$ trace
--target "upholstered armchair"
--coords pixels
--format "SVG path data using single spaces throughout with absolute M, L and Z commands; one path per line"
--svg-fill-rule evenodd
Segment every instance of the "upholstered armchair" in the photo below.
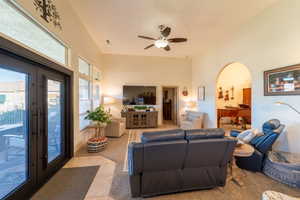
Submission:
M 121 137 L 126 131 L 126 120 L 125 118 L 121 118 L 119 119 L 112 119 L 112 122 L 108 124 L 105 130 L 105 135 L 108 137 Z
M 185 130 L 198 129 L 204 128 L 203 127 L 205 113 L 193 111 L 186 111 L 186 113 L 185 114 L 181 116 L 180 123 L 180 128 Z
M 263 126 L 262 130 L 264 134 L 261 136 L 256 137 L 250 141 L 250 143 L 255 149 L 255 151 L 252 156 L 248 157 L 236 157 L 236 163 L 240 168 L 248 170 L 257 172 L 258 171 L 262 171 L 264 160 L 267 154 L 267 152 L 271 150 L 274 143 L 278 137 L 283 131 L 285 127 L 285 125 L 281 124 L 279 120 L 275 119 L 273 119 L 264 123 Z M 232 137 L 236 137 L 240 132 L 241 131 L 233 130 L 232 129 L 231 134 Z

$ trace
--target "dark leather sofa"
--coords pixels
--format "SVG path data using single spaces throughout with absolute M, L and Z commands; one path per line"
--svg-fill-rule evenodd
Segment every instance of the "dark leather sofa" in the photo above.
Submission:
M 279 120 L 275 119 L 273 119 L 268 121 L 263 124 L 263 131 L 264 135 L 262 136 L 257 137 L 251 140 L 250 143 L 255 149 L 255 151 L 252 156 L 248 157 L 236 157 L 236 163 L 238 167 L 251 171 L 258 172 L 262 171 L 265 158 L 267 154 L 267 152 L 271 150 L 274 143 L 278 137 L 283 131 L 285 127 L 285 125 L 281 124 Z M 241 131 L 233 130 L 232 129 L 231 134 L 232 137 L 236 137 Z
M 128 163 L 130 184 L 132 197 L 146 197 L 170 193 L 200 189 L 206 189 L 225 185 L 227 174 L 227 163 L 231 160 L 234 148 L 236 144 L 236 140 L 224 137 L 224 129 L 204 129 L 184 131 L 180 129 L 175 130 L 155 132 L 144 132 L 141 138 L 142 143 L 131 143 L 128 148 Z

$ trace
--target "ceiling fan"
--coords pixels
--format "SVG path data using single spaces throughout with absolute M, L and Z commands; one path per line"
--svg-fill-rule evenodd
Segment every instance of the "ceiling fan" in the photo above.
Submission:
M 158 39 L 154 39 L 156 38 L 146 36 L 138 35 L 138 37 L 143 39 L 152 40 L 154 41 L 154 43 L 144 48 L 146 50 L 154 46 L 158 48 L 162 48 L 167 51 L 170 51 L 171 49 L 169 45 L 169 43 L 174 43 L 187 42 L 187 38 L 173 38 L 167 39 L 171 32 L 171 28 L 167 26 L 163 25 L 161 25 L 158 27 L 161 35 Z

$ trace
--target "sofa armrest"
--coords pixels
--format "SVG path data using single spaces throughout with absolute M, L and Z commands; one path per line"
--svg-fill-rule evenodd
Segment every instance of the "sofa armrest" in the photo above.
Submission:
M 230 132 L 230 136 L 232 137 L 236 137 L 243 131 L 238 130 L 231 130 Z
M 143 169 L 143 144 L 141 143 L 130 143 L 128 147 L 128 171 L 129 175 L 137 175 L 141 173 Z
M 143 144 L 139 143 L 130 143 L 128 147 L 128 170 L 130 186 L 131 193 L 132 197 L 139 197 L 141 194 L 141 176 L 143 168 Z
M 221 161 L 221 166 L 225 166 L 230 162 L 232 161 L 233 155 L 234 150 L 237 143 L 237 140 L 235 139 L 231 139 L 227 137 L 225 139 L 227 140 L 227 144 L 228 144 L 225 153 L 224 151 L 224 156 L 222 162 Z

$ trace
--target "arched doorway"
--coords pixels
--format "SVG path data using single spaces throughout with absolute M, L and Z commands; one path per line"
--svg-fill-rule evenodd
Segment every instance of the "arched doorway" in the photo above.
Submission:
M 251 128 L 251 121 L 252 93 L 252 81 L 251 74 L 248 68 L 244 65 L 240 63 L 234 62 L 224 67 L 219 74 L 217 79 L 216 96 L 217 121 L 217 125 L 219 128 L 230 129 L 246 129 Z

